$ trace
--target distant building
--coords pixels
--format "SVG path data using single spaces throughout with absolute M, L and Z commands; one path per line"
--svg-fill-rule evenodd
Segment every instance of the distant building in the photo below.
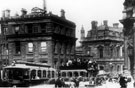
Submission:
M 123 52 L 123 35 L 122 28 L 118 27 L 118 23 L 114 23 L 112 27 L 108 25 L 108 21 L 106 19 L 99 27 L 97 21 L 92 21 L 91 24 L 92 27 L 91 30 L 89 30 L 86 37 L 83 35 L 85 35 L 85 31 L 83 27 L 82 26 L 81 33 L 81 42 L 80 40 L 81 46 L 77 47 L 76 50 L 78 54 L 78 58 L 84 59 L 86 60 L 90 60 L 97 61 L 99 68 L 101 68 L 108 72 L 114 72 L 118 73 L 122 72 L 124 63 Z
M 37 7 L 36 7 L 31 10 L 31 14 L 30 12 L 29 15 L 25 9 L 22 9 L 22 15 L 19 16 L 17 13 L 15 16 L 10 16 L 10 10 L 7 10 L 3 11 L 3 16 L 0 21 L 2 33 L 1 35 L 2 35 L 1 50 L 1 55 L 0 59 L 2 63 L 4 63 L 3 61 L 5 60 L 6 65 L 10 65 L 13 61 L 21 61 L 35 63 L 39 63 L 43 64 L 46 63 L 50 65 L 52 67 L 59 69 L 59 67 L 62 63 L 66 63 L 68 60 L 69 59 L 74 59 L 75 55 L 75 47 L 76 43 L 75 32 L 76 24 L 66 19 L 64 10 L 61 10 L 61 16 L 58 16 L 51 13 L 52 12 L 47 13 L 45 9 L 41 9 Z

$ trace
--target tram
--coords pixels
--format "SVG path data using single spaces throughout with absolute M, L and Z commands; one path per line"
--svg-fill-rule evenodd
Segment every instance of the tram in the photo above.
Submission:
M 46 64 L 47 65 L 43 64 L 45 65 L 40 64 L 24 63 L 15 63 L 14 65 L 8 66 L 7 66 L 3 68 L 2 79 L 4 86 L 22 86 L 20 87 L 25 86 L 29 86 L 39 84 L 47 81 L 51 78 L 55 78 L 56 76 L 56 71 L 55 69 L 50 67 L 50 66 Z

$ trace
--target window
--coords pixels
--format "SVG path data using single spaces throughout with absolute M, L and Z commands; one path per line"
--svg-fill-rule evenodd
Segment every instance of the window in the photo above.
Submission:
M 43 77 L 46 77 L 46 70 L 43 70 Z
M 46 25 L 45 24 L 41 24 L 41 33 L 46 33 Z
M 55 76 L 55 72 L 53 70 L 52 72 L 52 78 L 56 77 Z
M 41 78 L 41 70 L 38 70 L 38 77 Z
M 20 47 L 21 49 L 20 44 L 20 42 L 16 41 L 18 42 L 15 42 L 15 54 L 20 54 L 21 50 Z
M 62 44 L 61 49 L 61 54 L 65 53 L 64 52 L 65 46 L 66 45 Z
M 72 53 L 73 55 L 74 51 L 74 46 L 72 46 L 71 54 Z
M 27 28 L 28 33 L 32 33 L 32 25 L 28 25 Z
M 41 52 L 46 52 L 47 48 L 47 46 L 46 42 L 41 42 Z
M 2 30 L 1 27 L 1 23 L 0 25 L 0 35 L 2 31 L 1 30 Z
M 36 75 L 36 70 L 32 70 L 31 73 L 31 78 L 34 79 L 35 79 Z
M 100 54 L 100 58 L 103 58 L 103 48 L 99 49 Z
M 54 51 L 55 49 L 54 53 L 58 53 L 58 43 L 56 43 L 54 47 L 55 47 Z
M 52 77 L 51 76 L 50 71 L 48 71 L 48 78 Z
M 38 31 L 39 27 L 37 26 L 33 26 L 33 31 L 34 33 L 38 33 Z
M 55 28 L 55 33 L 60 33 L 60 28 L 58 27 Z
M 3 34 L 6 34 L 8 30 L 7 26 L 6 28 L 5 26 L 3 29 Z
M 103 47 L 101 46 L 98 47 L 99 51 L 99 57 L 102 58 L 103 58 Z
M 111 47 L 110 50 L 111 57 L 113 57 L 113 47 Z
M 28 43 L 28 52 L 33 52 L 33 43 Z

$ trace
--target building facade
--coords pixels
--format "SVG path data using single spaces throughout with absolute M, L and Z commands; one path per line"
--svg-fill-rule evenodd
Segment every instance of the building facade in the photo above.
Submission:
M 102 68 L 103 69 L 107 72 L 120 73 L 123 71 L 124 60 L 123 55 L 123 35 L 122 28 L 118 27 L 118 23 L 114 23 L 112 27 L 110 26 L 108 26 L 108 21 L 106 20 L 102 22 L 104 23 L 99 26 L 98 25 L 97 21 L 92 21 L 91 24 L 91 30 L 89 30 L 86 37 L 84 36 L 85 34 L 84 29 L 82 26 L 81 33 L 81 42 L 80 40 L 83 55 L 88 56 L 90 56 L 86 58 L 93 61 L 97 61 L 98 64 L 100 69 Z M 81 59 L 87 59 L 85 58 L 87 57 L 83 58 Z
M 3 11 L 3 16 L 0 21 L 2 34 L 1 35 L 3 36 L 2 39 L 3 40 L 1 44 L 2 48 L 0 60 L 6 60 L 7 65 L 9 65 L 14 61 L 20 61 L 34 63 L 49 64 L 50 66 L 58 69 L 61 63 L 67 63 L 65 62 L 69 59 L 74 59 L 75 53 L 75 44 L 76 40 L 75 35 L 75 30 L 76 26 L 75 23 L 72 22 L 66 19 L 64 10 L 61 10 L 61 16 L 58 16 L 51 13 L 52 12 L 47 13 L 45 9 L 41 9 L 37 7 L 34 7 L 31 11 L 31 13 L 26 13 L 28 12 L 24 9 L 21 10 L 22 14 L 20 15 L 16 14 L 15 16 L 10 16 L 10 10 L 7 10 Z

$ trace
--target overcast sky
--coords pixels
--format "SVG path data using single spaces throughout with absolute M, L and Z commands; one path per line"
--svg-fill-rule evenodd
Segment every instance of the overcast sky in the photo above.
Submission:
M 98 21 L 98 25 L 101 25 L 103 21 L 104 20 L 108 20 L 108 23 L 111 27 L 113 23 L 118 23 L 121 25 L 118 26 L 123 26 L 119 23 L 119 20 L 122 19 L 122 13 L 124 6 L 123 8 L 123 4 L 124 0 L 46 0 L 47 12 L 52 11 L 53 14 L 60 15 L 60 10 L 63 9 L 65 10 L 66 19 L 67 19 L 74 22 L 76 25 L 76 37 L 79 38 L 80 36 L 80 30 L 82 25 L 83 25 L 86 32 L 91 29 L 91 21 L 96 20 Z M 10 9 L 11 11 L 11 15 L 15 15 L 13 14 L 17 13 L 21 14 L 20 13 L 21 8 L 24 8 L 28 10 L 28 13 L 30 13 L 31 9 L 34 7 L 38 7 L 43 8 L 43 0 L 0 0 L 1 1 L 0 6 L 0 17 L 2 13 L 1 12 L 6 9 Z

